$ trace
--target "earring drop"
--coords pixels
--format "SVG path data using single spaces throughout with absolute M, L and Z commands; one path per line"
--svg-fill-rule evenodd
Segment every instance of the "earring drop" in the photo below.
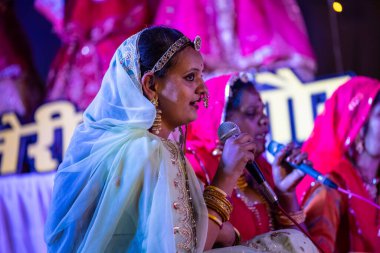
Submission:
M 360 139 L 356 144 L 355 148 L 359 155 L 360 154 L 364 151 L 364 145 L 363 140 Z
M 161 120 L 162 112 L 158 107 L 158 99 L 159 98 L 155 97 L 149 101 L 155 106 L 156 110 L 156 116 L 155 118 L 152 126 L 151 129 L 154 134 L 158 135 L 161 129 Z

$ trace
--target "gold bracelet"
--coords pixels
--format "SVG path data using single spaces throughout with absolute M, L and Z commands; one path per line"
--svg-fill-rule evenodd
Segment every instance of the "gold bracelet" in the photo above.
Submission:
M 221 205 L 221 203 L 216 201 L 212 199 L 205 198 L 206 206 L 211 209 L 215 211 L 221 217 L 223 222 L 229 220 L 230 216 L 230 211 L 223 205 Z
M 221 230 L 223 226 L 223 225 L 222 221 L 215 216 L 211 214 L 208 214 L 208 218 L 214 222 L 214 223 L 218 225 Z
M 221 217 L 222 221 L 223 222 L 228 221 L 230 217 L 230 215 L 233 209 L 233 207 L 231 203 L 227 198 L 227 194 L 223 191 L 216 187 L 212 186 L 207 186 L 203 194 L 204 200 L 206 204 L 207 207 L 215 211 Z
M 241 238 L 240 232 L 233 226 L 233 228 L 235 232 L 235 240 L 233 246 L 238 245 L 240 244 Z
M 228 211 L 228 213 L 231 213 L 233 209 L 233 207 L 231 203 L 225 198 L 221 198 L 217 196 L 210 194 L 205 193 L 204 195 L 204 199 L 206 202 L 207 204 L 207 201 L 216 203 L 217 204 L 224 209 Z
M 223 220 L 223 222 L 228 221 L 233 208 L 231 204 L 227 199 L 223 198 L 222 199 L 212 195 L 204 193 L 204 199 L 207 207 L 211 208 L 219 214 Z
M 228 196 L 226 192 L 225 192 L 221 189 L 217 187 L 212 185 L 209 185 L 205 188 L 207 189 L 216 191 L 224 195 L 224 197 L 227 197 Z

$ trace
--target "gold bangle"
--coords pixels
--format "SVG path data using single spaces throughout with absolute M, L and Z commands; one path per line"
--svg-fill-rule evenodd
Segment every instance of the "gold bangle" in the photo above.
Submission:
M 224 198 L 220 198 L 216 196 L 208 194 L 204 194 L 204 200 L 205 200 L 207 204 L 207 202 L 213 202 L 217 204 L 221 207 L 228 211 L 230 213 L 232 212 L 233 208 L 232 204 L 226 199 Z
M 230 213 L 229 213 L 223 208 L 222 208 L 218 205 L 212 202 L 206 201 L 206 203 L 207 207 L 214 211 L 222 218 L 222 222 L 228 221 L 230 217 Z
M 212 195 L 206 194 L 204 194 L 204 199 L 207 207 L 210 208 L 219 214 L 222 219 L 223 222 L 229 220 L 230 216 L 231 213 L 233 208 L 231 204 L 225 199 L 219 199 L 219 198 Z
M 240 243 L 241 239 L 241 235 L 237 228 L 233 226 L 233 228 L 235 232 L 235 240 L 233 246 L 241 244 Z
M 225 192 L 221 189 L 217 187 L 212 185 L 208 185 L 206 188 L 206 189 L 213 190 L 214 190 L 224 195 L 224 197 L 227 197 L 228 196 L 226 192 Z
M 222 221 L 215 216 L 211 214 L 208 214 L 208 218 L 214 222 L 214 223 L 218 225 L 221 230 L 223 226 L 223 225 Z
M 207 186 L 203 194 L 204 200 L 206 204 L 207 207 L 213 210 L 221 217 L 223 223 L 224 222 L 228 220 L 229 220 L 233 207 L 231 203 L 227 198 L 227 194 L 218 188 L 213 186 Z

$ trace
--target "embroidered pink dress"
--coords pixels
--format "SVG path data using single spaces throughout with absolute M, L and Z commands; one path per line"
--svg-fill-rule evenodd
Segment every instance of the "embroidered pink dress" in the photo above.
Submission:
M 189 124 L 188 128 L 186 145 L 187 149 L 187 156 L 198 177 L 206 184 L 210 183 L 215 174 L 218 167 L 220 156 L 212 154 L 217 146 L 217 129 L 220 124 L 225 104 L 225 88 L 232 75 L 224 75 L 210 79 L 205 83 L 209 90 L 210 100 L 208 108 L 200 107 L 197 120 Z M 231 223 L 238 229 L 241 235 L 242 241 L 248 241 L 258 235 L 271 231 L 276 228 L 273 223 L 274 220 L 270 211 L 269 204 L 261 195 L 254 183 L 248 180 L 249 187 L 245 187 L 245 189 L 240 189 L 236 187 L 231 197 L 234 208 L 230 218 Z M 271 166 L 263 156 L 258 156 L 256 160 L 269 184 L 273 187 L 274 186 Z
M 219 1 L 201 0 L 189 1 L 161 0 L 154 23 L 158 25 L 168 25 L 180 30 L 190 37 L 200 35 L 202 39 L 202 52 L 206 65 L 206 72 L 226 73 L 254 68 L 261 69 L 272 69 L 282 66 L 291 67 L 306 80 L 312 78 L 315 70 L 315 60 L 304 24 L 300 10 L 295 0 L 247 0 L 239 1 L 235 0 Z
M 40 11 L 52 21 L 55 30 L 62 39 L 62 46 L 57 55 L 51 67 L 48 79 L 48 100 L 67 99 L 75 103 L 80 109 L 84 109 L 92 100 L 98 91 L 104 74 L 107 69 L 112 56 L 116 49 L 124 39 L 140 30 L 146 26 L 149 18 L 148 7 L 148 0 L 139 1 L 135 0 L 124 1 L 120 0 L 83 0 L 79 1 L 69 0 L 64 5 L 64 1 L 38 0 L 35 5 Z
M 327 174 L 341 187 L 349 190 L 380 204 L 379 191 L 375 197 L 366 189 L 363 180 L 354 165 L 347 156 L 348 149 L 353 145 L 360 130 L 367 120 L 376 95 L 380 92 L 380 81 L 364 77 L 354 77 L 338 88 L 326 103 L 324 112 L 316 118 L 315 125 L 311 135 L 305 142 L 303 148 L 309 155 L 309 159 L 313 162 L 313 167 L 323 174 Z M 307 215 L 306 224 L 312 237 L 322 248 L 326 252 L 380 252 L 380 211 L 368 204 L 356 198 L 351 198 L 332 189 L 314 183 L 310 188 L 310 177 L 305 177 L 304 181 L 299 185 L 298 190 L 301 196 L 304 192 L 303 203 Z

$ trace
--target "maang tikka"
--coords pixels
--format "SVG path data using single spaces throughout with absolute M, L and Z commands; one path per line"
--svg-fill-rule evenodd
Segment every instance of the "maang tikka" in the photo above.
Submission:
M 154 134 L 158 135 L 161 129 L 161 120 L 162 112 L 158 107 L 158 97 L 155 97 L 150 100 L 150 102 L 155 106 L 156 110 L 156 116 L 155 118 L 152 126 L 151 129 Z

